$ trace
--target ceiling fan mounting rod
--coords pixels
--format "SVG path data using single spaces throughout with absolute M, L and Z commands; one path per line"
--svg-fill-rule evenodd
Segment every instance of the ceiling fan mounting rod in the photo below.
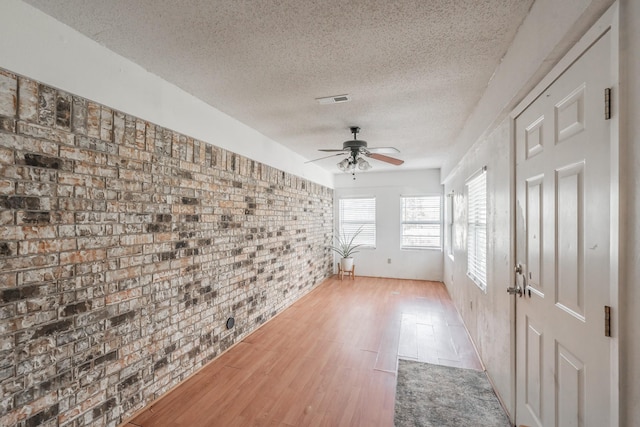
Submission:
M 353 127 L 350 127 L 351 132 L 354 136 L 354 141 L 357 137 L 358 132 L 359 134 L 360 128 L 356 126 L 351 126 Z

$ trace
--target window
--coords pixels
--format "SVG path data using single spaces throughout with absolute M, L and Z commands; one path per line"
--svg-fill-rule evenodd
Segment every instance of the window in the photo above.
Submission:
M 446 210 L 446 232 L 447 240 L 446 245 L 447 249 L 447 253 L 452 260 L 454 257 L 453 243 L 454 239 L 454 193 L 452 192 L 446 196 L 447 203 Z
M 467 181 L 468 225 L 468 238 L 467 242 L 468 258 L 468 275 L 481 289 L 486 291 L 487 281 L 486 273 L 487 269 L 487 200 L 486 177 L 486 167 L 479 173 Z
M 353 243 L 371 247 L 375 247 L 376 243 L 376 207 L 375 198 L 345 198 L 339 200 L 339 234 L 347 236 L 352 236 L 360 229 L 362 230 L 355 239 Z
M 401 248 L 406 249 L 418 248 L 423 249 L 441 249 L 441 195 L 433 196 L 401 197 Z

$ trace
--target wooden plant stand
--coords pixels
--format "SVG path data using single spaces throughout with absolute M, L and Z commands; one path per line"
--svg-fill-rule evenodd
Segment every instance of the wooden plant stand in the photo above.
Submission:
M 340 280 L 343 280 L 343 277 L 345 274 L 353 280 L 355 279 L 355 263 L 353 266 L 351 270 L 349 271 L 343 271 L 340 263 L 338 263 L 338 269 L 339 269 L 338 273 L 340 277 Z

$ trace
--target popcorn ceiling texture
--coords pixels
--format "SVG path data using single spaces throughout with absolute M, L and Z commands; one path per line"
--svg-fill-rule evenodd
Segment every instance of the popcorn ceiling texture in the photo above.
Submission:
M 313 288 L 332 273 L 332 256 L 328 249 L 332 234 L 332 190 L 235 154 L 0 69 L 0 426 L 115 426 L 191 374 Z M 230 331 L 224 326 L 228 316 L 236 317 L 236 326 Z
M 392 145 L 400 150 L 405 169 L 439 168 L 449 156 L 452 145 L 479 101 L 534 1 L 530 0 L 280 0 L 276 1 L 200 0 L 163 1 L 151 0 L 120 0 L 98 1 L 74 0 L 25 0 L 30 4 L 101 45 L 202 100 L 310 160 L 322 157 L 317 148 L 341 147 L 341 142 L 351 138 L 348 127 L 356 124 L 362 128 L 361 139 L 368 141 L 370 147 Z M 352 102 L 330 106 L 316 104 L 313 98 L 344 94 L 352 95 Z M 563 4 L 553 9 L 582 8 L 586 0 L 542 1 Z M 315 163 L 334 174 L 336 159 L 329 158 Z M 375 161 L 374 171 L 397 170 L 397 166 Z M 536 57 L 538 49 L 534 44 L 527 56 Z M 554 21 L 541 20 L 536 24 L 545 26 Z M 287 117 L 285 125 L 273 117 Z

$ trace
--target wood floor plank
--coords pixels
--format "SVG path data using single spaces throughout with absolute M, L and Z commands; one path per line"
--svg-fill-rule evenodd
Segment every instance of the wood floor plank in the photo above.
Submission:
M 443 284 L 436 282 L 358 277 L 354 280 L 340 281 L 335 277 L 328 280 L 173 390 L 166 396 L 146 408 L 123 426 L 134 427 L 179 426 L 199 427 L 222 426 L 393 426 L 393 421 L 398 357 L 476 369 L 483 368 Z

